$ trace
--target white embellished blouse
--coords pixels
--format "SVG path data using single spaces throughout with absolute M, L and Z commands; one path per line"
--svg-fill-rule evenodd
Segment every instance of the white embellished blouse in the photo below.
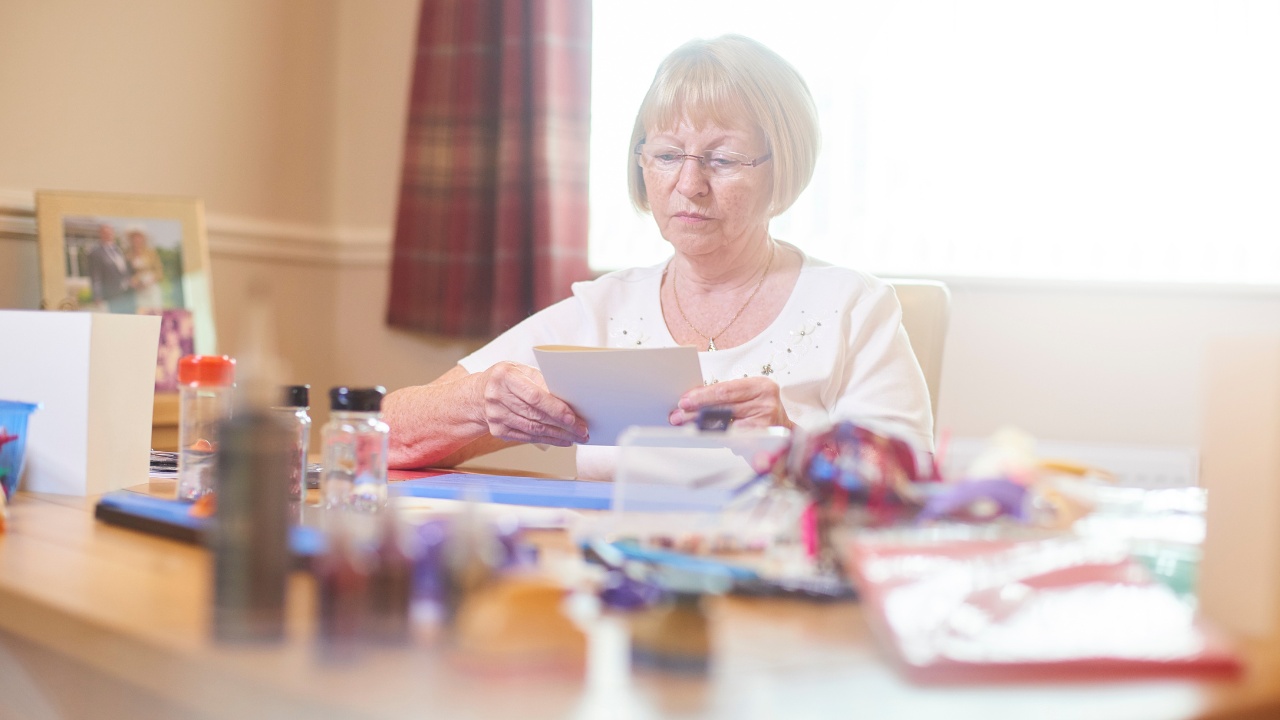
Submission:
M 784 408 L 792 421 L 805 430 L 818 430 L 835 421 L 850 420 L 909 441 L 920 451 L 932 452 L 933 422 L 927 386 L 901 322 L 901 309 L 892 287 L 870 275 L 805 256 L 794 290 L 776 319 L 761 333 L 741 346 L 698 353 L 706 383 L 762 375 L 777 383 Z M 574 283 L 571 297 L 538 312 L 459 362 L 469 372 L 480 372 L 503 360 L 537 367 L 534 346 L 552 344 L 606 347 L 668 347 L 676 345 L 663 319 L 659 296 L 662 277 L 669 260 L 653 266 L 617 271 L 588 282 Z M 613 448 L 578 446 L 578 477 L 611 477 Z

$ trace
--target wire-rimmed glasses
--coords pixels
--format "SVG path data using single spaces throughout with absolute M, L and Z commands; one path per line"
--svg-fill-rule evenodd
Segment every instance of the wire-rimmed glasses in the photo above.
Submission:
M 633 152 L 638 156 L 641 166 L 655 173 L 668 174 L 678 172 L 687 159 L 693 159 L 703 168 L 709 171 L 712 176 L 718 178 L 728 178 L 741 175 L 743 168 L 755 167 L 771 159 L 771 152 L 754 159 L 736 152 L 717 150 L 707 151 L 700 155 L 687 153 L 682 149 L 673 146 L 639 143 Z

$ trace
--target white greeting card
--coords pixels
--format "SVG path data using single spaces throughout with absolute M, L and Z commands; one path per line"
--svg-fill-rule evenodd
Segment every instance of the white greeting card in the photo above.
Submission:
M 41 404 L 29 420 L 26 450 L 26 468 L 22 490 L 73 495 L 93 495 L 143 482 L 147 479 L 160 317 L 101 313 L 0 310 L 0 334 L 6 348 L 0 354 L 0 398 Z

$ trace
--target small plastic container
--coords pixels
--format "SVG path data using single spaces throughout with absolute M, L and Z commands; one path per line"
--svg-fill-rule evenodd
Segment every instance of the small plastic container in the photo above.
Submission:
M 280 404 L 271 409 L 282 417 L 294 432 L 294 443 L 291 453 L 293 460 L 292 471 L 289 478 L 289 496 L 291 501 L 301 501 L 306 495 L 307 466 L 310 434 L 312 423 L 309 413 L 309 384 L 284 386 L 281 390 Z
M 389 427 L 381 418 L 380 408 L 385 389 L 381 386 L 370 388 L 352 388 L 341 386 L 330 390 L 330 419 L 322 429 L 323 466 L 320 486 L 324 507 L 371 512 L 379 511 L 387 502 L 387 468 L 389 444 Z
M 220 424 L 231 417 L 233 397 L 235 360 L 227 356 L 193 356 L 181 357 L 178 366 L 179 394 L 179 442 L 177 499 L 193 501 L 212 491 L 216 468 Z
M 0 400 L 0 483 L 7 498 L 11 498 L 17 487 L 24 462 L 28 420 L 31 413 L 39 408 L 39 404 L 5 400 Z
M 692 554 L 765 553 L 787 565 L 801 516 L 811 500 L 801 491 L 781 485 L 776 475 L 791 446 L 791 432 L 783 428 L 736 428 L 719 421 L 722 430 L 704 429 L 690 425 L 679 427 L 631 427 L 620 434 L 615 477 L 612 487 L 611 513 L 584 513 L 570 525 L 570 535 L 575 542 L 632 540 L 641 547 L 658 550 L 673 549 Z

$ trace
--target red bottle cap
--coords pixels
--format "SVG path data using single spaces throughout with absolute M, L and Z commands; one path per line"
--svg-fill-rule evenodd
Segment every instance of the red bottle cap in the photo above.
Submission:
M 231 386 L 234 381 L 235 360 L 227 356 L 214 356 L 192 355 L 182 357 L 178 364 L 178 379 L 180 384 L 192 386 Z

